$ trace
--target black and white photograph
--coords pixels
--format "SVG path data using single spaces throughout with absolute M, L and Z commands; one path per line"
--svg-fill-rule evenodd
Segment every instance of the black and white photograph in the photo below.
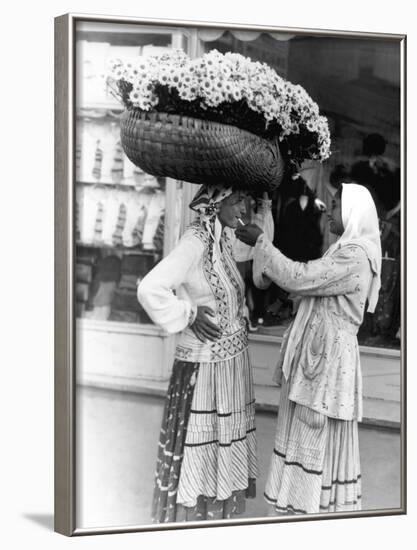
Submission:
M 67 196 L 70 222 L 66 230 L 71 256 L 73 372 L 56 377 L 70 399 L 72 451 L 72 525 L 80 533 L 293 521 L 334 517 L 405 514 L 404 211 L 404 35 L 234 25 L 226 26 L 97 17 L 56 18 L 57 33 L 71 25 L 69 102 L 73 103 L 68 181 L 71 189 L 61 189 L 59 197 Z M 60 519 L 55 530 L 69 534 Z M 57 486 L 58 503 L 67 495 Z

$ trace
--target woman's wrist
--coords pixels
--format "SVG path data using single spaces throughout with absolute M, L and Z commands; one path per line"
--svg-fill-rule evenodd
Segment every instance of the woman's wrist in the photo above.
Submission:
M 191 307 L 189 315 L 188 326 L 190 327 L 193 325 L 196 318 L 198 309 L 196 305 L 191 305 Z
M 260 246 L 262 245 L 264 241 L 265 235 L 264 231 L 262 231 L 257 238 L 254 246 Z

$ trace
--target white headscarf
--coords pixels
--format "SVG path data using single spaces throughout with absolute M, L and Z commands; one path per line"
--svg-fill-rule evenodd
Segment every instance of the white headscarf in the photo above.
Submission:
M 344 231 L 338 240 L 329 249 L 326 253 L 326 255 L 332 252 L 341 245 L 350 244 L 355 244 L 362 247 L 368 256 L 373 274 L 373 276 L 368 294 L 368 312 L 374 312 L 378 299 L 379 290 L 381 285 L 381 270 L 382 256 L 379 223 L 376 208 L 372 197 L 369 191 L 364 186 L 352 183 L 342 183 L 341 208 Z
M 351 244 L 361 246 L 368 256 L 373 275 L 368 294 L 368 311 L 373 312 L 376 306 L 381 282 L 381 268 L 382 258 L 379 225 L 376 208 L 370 192 L 363 186 L 351 183 L 343 183 L 341 199 L 342 220 L 344 228 L 344 232 L 336 242 L 328 248 L 324 256 L 330 255 L 342 245 Z M 294 322 L 291 326 L 286 352 L 282 360 L 282 366 L 280 361 L 274 377 L 276 382 L 279 378 L 278 373 L 281 367 L 286 380 L 289 378 L 295 346 L 302 337 L 304 329 L 313 310 L 315 297 L 306 297 L 301 301 Z

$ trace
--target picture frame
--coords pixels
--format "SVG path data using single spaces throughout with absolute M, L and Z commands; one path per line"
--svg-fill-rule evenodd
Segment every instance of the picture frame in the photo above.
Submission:
M 55 304 L 55 530 L 67 536 L 172 529 L 242 525 L 248 524 L 329 519 L 363 516 L 406 514 L 406 334 L 405 330 L 406 308 L 405 251 L 406 247 L 405 216 L 406 199 L 405 168 L 406 143 L 405 139 L 406 77 L 405 73 L 406 37 L 402 35 L 256 26 L 210 24 L 202 22 L 78 15 L 70 14 L 55 18 Z M 281 517 L 254 517 L 203 522 L 156 524 L 115 524 L 110 520 L 107 525 L 79 525 L 80 481 L 77 476 L 80 469 L 78 419 L 81 414 L 77 400 L 77 385 L 100 388 L 104 391 L 134 392 L 142 396 L 145 391 L 142 382 L 135 386 L 135 376 L 125 376 L 125 382 L 114 379 L 106 382 L 100 373 L 81 373 L 77 366 L 81 361 L 77 347 L 80 331 L 76 313 L 76 281 L 75 268 L 77 256 L 76 219 L 76 144 L 77 98 L 80 75 L 77 63 L 77 33 L 83 25 L 84 33 L 100 31 L 90 29 L 95 26 L 119 27 L 118 33 L 123 34 L 123 27 L 133 34 L 132 29 L 162 29 L 161 35 L 169 35 L 169 46 L 180 47 L 187 43 L 187 54 L 195 57 L 203 52 L 197 31 L 206 32 L 211 44 L 217 30 L 220 36 L 227 30 L 237 40 L 244 38 L 245 33 L 273 33 L 284 36 L 315 37 L 395 43 L 398 47 L 398 61 L 399 125 L 397 147 L 401 176 L 400 264 L 401 268 L 401 349 L 387 352 L 369 352 L 371 373 L 375 373 L 375 362 L 394 361 L 398 367 L 393 378 L 396 389 L 396 399 L 386 398 L 390 411 L 387 418 L 382 419 L 377 395 L 370 396 L 369 401 L 377 404 L 375 410 L 376 422 L 367 417 L 368 424 L 393 431 L 399 436 L 399 506 L 357 512 L 297 515 Z M 191 219 L 190 214 L 184 212 L 183 205 L 192 198 L 192 189 L 189 184 L 181 188 L 182 219 L 176 227 L 173 213 L 167 215 L 163 256 L 173 248 L 177 239 L 174 234 L 182 232 Z M 161 396 L 168 379 L 170 359 L 173 352 L 173 341 L 166 341 L 162 353 L 166 366 L 160 371 L 160 380 L 144 385 L 148 394 Z M 265 357 L 268 362 L 275 352 L 267 349 L 268 337 L 259 336 L 254 344 L 258 357 Z M 171 185 L 166 184 L 167 204 L 179 200 Z M 284 72 L 288 61 L 280 48 L 275 60 Z M 271 389 L 267 387 L 263 410 L 271 409 L 270 398 Z M 368 51 L 369 59 L 365 55 L 363 79 L 373 62 Z M 141 331 L 148 337 L 154 337 L 153 328 Z M 107 338 L 108 328 L 97 328 Z M 133 339 L 138 336 L 133 327 L 130 332 Z M 280 46 L 281 40 L 276 38 L 276 44 Z M 392 383 L 391 378 L 384 390 Z M 390 377 L 390 366 L 386 367 Z

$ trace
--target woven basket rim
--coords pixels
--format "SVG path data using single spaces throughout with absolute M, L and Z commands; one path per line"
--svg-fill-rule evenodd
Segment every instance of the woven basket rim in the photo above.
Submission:
M 231 182 L 239 187 L 248 189 L 254 187 L 271 190 L 279 185 L 282 178 L 284 160 L 281 155 L 278 137 L 268 139 L 232 124 L 209 120 L 183 114 L 155 110 L 145 111 L 134 106 L 125 110 L 121 118 L 122 134 L 122 146 L 131 162 L 146 172 L 159 176 L 166 176 L 196 184 L 217 181 L 221 179 Z
M 159 122 L 158 117 L 160 114 L 164 118 L 175 118 L 180 122 L 179 126 L 187 126 L 181 123 L 182 120 L 189 120 L 195 122 L 202 123 L 201 128 L 204 128 L 204 124 L 213 128 L 220 127 L 218 128 L 227 127 L 232 128 L 237 131 L 254 137 L 269 143 L 279 143 L 278 136 L 272 138 L 268 138 L 255 133 L 231 123 L 215 121 L 213 120 L 201 118 L 194 116 L 186 115 L 164 111 L 153 110 L 147 111 L 133 106 L 125 109 L 122 115 L 125 117 L 131 115 L 132 112 L 142 115 L 150 122 Z

